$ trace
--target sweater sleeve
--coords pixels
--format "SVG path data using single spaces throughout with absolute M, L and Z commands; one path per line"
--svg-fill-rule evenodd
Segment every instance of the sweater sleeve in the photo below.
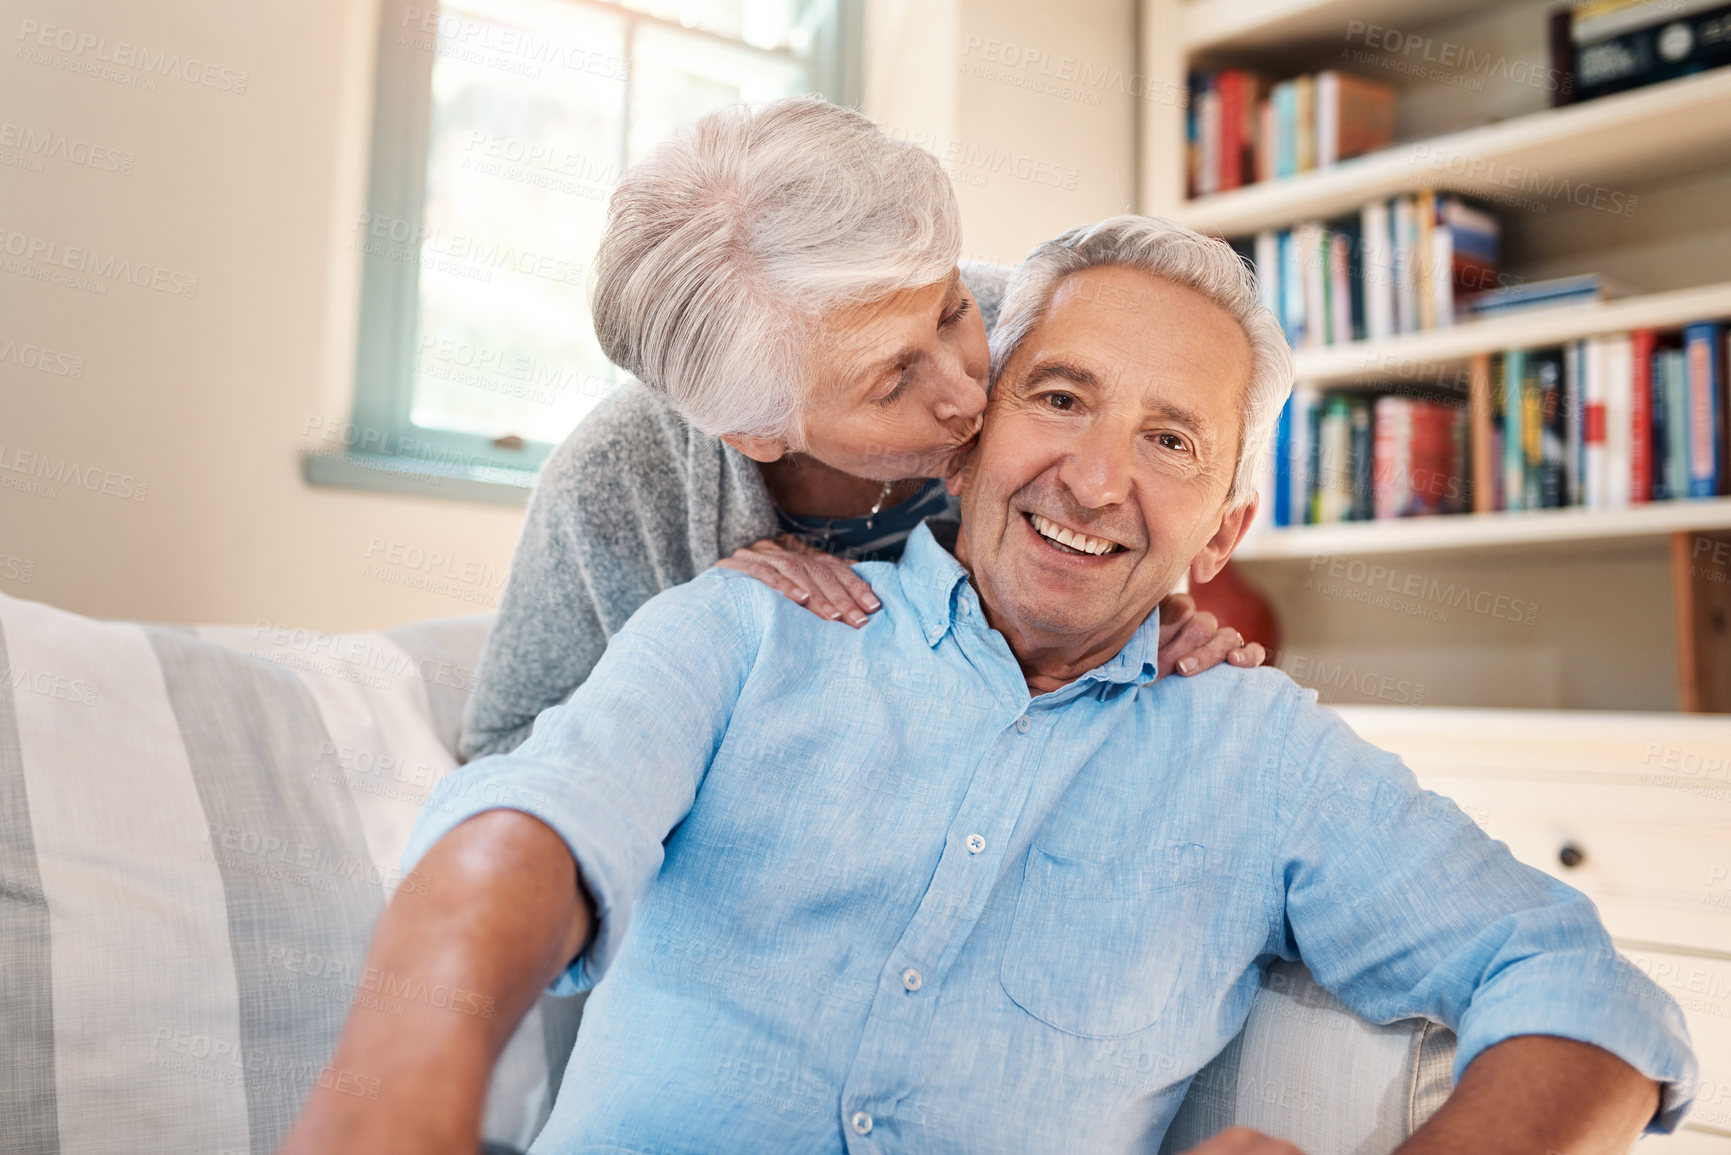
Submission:
M 465 761 L 513 750 L 528 738 L 538 714 L 567 700 L 591 673 L 614 633 L 652 596 L 696 576 L 687 534 L 689 499 L 679 447 L 670 443 L 664 416 L 640 388 L 624 390 L 598 407 L 551 455 L 539 475 L 494 623 L 477 666 L 473 691 L 465 707 L 459 754 Z

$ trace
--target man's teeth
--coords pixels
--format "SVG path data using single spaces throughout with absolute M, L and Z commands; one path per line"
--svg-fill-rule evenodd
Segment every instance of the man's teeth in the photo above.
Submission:
M 1103 555 L 1114 551 L 1120 547 L 1114 542 L 1076 533 L 1036 514 L 1030 514 L 1031 525 L 1043 536 L 1076 551 L 1092 555 Z

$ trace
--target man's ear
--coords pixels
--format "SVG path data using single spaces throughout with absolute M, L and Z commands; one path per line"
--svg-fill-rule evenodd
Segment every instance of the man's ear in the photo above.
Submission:
M 776 462 L 789 451 L 786 442 L 781 439 L 729 433 L 720 435 L 721 440 L 749 458 L 762 463 Z
M 1258 496 L 1253 494 L 1249 501 L 1224 513 L 1217 529 L 1191 563 L 1189 571 L 1191 585 L 1204 584 L 1211 580 L 1223 567 L 1252 524 L 1258 507 Z

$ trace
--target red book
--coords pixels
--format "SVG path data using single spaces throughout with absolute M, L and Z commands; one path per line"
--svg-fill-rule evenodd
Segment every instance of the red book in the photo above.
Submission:
M 1645 503 L 1651 500 L 1653 476 L 1652 445 L 1652 412 L 1651 367 L 1656 335 L 1653 330 L 1642 329 L 1631 333 L 1633 384 L 1631 403 L 1631 503 Z
M 1238 70 L 1228 68 L 1217 75 L 1216 90 L 1219 94 L 1220 104 L 1219 176 L 1218 189 L 1224 191 L 1240 187 L 1245 183 L 1243 169 L 1243 151 L 1245 142 L 1243 137 L 1245 81 L 1244 74 Z

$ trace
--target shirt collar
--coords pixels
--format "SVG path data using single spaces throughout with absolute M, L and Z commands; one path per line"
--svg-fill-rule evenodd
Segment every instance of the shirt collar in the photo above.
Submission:
M 978 613 L 978 600 L 965 570 L 952 551 L 959 523 L 948 517 L 929 517 L 908 536 L 898 568 L 903 591 L 914 611 L 928 646 L 935 647 L 955 624 L 957 607 L 964 599 Z M 1081 676 L 1077 681 L 1148 684 L 1156 680 L 1159 633 L 1158 609 L 1151 613 L 1117 655 Z

